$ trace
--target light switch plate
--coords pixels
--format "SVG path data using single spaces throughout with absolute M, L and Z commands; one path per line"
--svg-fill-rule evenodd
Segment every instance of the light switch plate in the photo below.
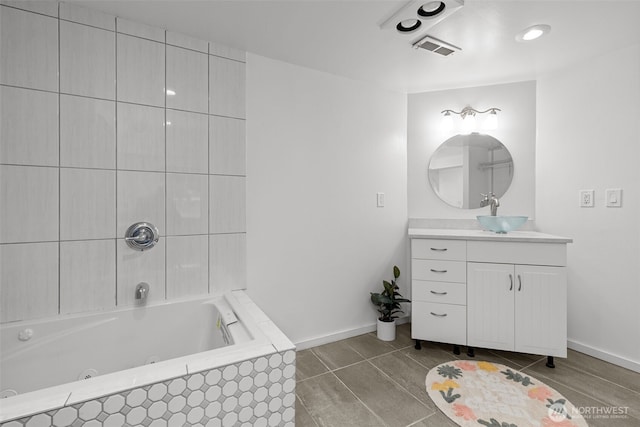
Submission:
M 385 203 L 385 194 L 381 192 L 378 192 L 377 195 L 377 207 L 384 207 Z
M 614 189 L 606 189 L 605 193 L 606 207 L 622 207 L 622 189 L 618 188 Z
M 579 193 L 579 206 L 582 207 L 593 207 L 594 205 L 594 190 L 580 190 Z

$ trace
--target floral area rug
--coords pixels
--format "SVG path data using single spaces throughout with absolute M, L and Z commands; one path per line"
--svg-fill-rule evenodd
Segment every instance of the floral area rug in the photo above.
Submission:
M 426 377 L 426 391 L 440 410 L 460 426 L 519 427 L 586 427 L 587 423 L 576 408 L 555 390 L 536 379 L 506 366 L 496 363 L 458 360 L 441 364 L 430 370 Z

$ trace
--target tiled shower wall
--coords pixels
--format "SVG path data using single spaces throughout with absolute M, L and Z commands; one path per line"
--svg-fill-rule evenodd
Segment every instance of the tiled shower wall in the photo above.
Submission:
M 2 1 L 0 7 L 0 263 L 1 322 L 96 310 L 105 310 L 134 303 L 134 288 L 140 281 L 150 284 L 149 301 L 245 288 L 245 53 L 65 3 Z M 123 239 L 126 228 L 142 220 L 158 226 L 161 237 L 156 247 L 140 253 L 128 247 Z

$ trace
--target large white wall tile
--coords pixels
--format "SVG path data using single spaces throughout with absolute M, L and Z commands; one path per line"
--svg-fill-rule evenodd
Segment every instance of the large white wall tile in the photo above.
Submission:
M 20 9 L 46 15 L 53 17 L 58 17 L 58 4 L 56 1 L 44 0 L 1 0 L 0 4 L 6 5 Z
M 115 278 L 116 264 L 116 239 L 100 240 L 60 242 L 60 314 L 115 308 L 116 300 L 116 282 Z
M 197 51 L 204 53 L 208 53 L 208 42 L 202 40 L 196 39 L 186 35 L 180 33 L 176 33 L 171 31 L 166 31 L 166 42 L 167 44 Z
M 209 54 L 225 58 L 233 59 L 242 62 L 246 62 L 246 52 L 237 49 L 215 43 L 211 42 L 209 44 Z
M 226 233 L 245 232 L 246 203 L 245 178 L 233 176 L 221 176 L 211 175 L 210 180 L 210 233 Z
M 117 239 L 117 305 L 119 306 L 135 304 L 135 288 L 139 283 L 144 282 L 149 285 L 149 290 L 146 303 L 165 300 L 165 241 L 162 237 L 153 248 L 143 251 L 134 250 L 128 246 L 124 239 Z
M 165 114 L 164 109 L 119 102 L 117 106 L 117 165 L 118 169 L 161 171 L 165 171 Z
M 0 245 L 0 296 L 0 322 L 4 322 L 52 316 L 58 313 L 58 242 L 51 243 L 36 243 Z
M 57 94 L 40 91 L 0 86 L 0 163 L 48 166 L 58 166 L 58 98 Z
M 210 134 L 209 143 L 210 144 L 209 157 L 210 173 L 215 174 L 246 175 L 246 139 L 245 120 L 215 116 L 211 116 L 209 130 Z
M 167 46 L 166 55 L 166 86 L 167 90 L 166 105 L 169 108 L 196 112 L 207 113 L 208 109 L 208 55 L 177 47 Z
M 65 93 L 115 100 L 115 77 L 115 33 L 105 30 L 65 21 L 60 21 L 60 92 Z
M 60 19 L 71 21 L 96 27 L 111 31 L 115 31 L 115 16 L 111 15 L 92 9 L 76 5 L 76 4 L 66 2 L 62 2 L 60 5 Z
M 153 40 L 161 43 L 165 43 L 165 30 L 159 28 L 117 17 L 117 31 L 120 33 L 124 33 L 133 36 Z
M 165 103 L 165 48 L 164 44 L 122 34 L 117 34 L 117 100 L 163 107 Z
M 246 235 L 242 233 L 237 234 L 231 234 L 209 235 L 210 248 L 209 252 L 210 268 L 210 292 L 216 294 L 230 290 L 246 288 Z
M 0 83 L 31 88 L 54 91 L 58 91 L 58 19 L 8 7 L 0 7 Z
M 60 240 L 74 240 L 93 239 L 116 238 L 116 227 L 115 221 L 116 205 L 116 172 L 112 170 L 73 169 L 61 168 L 60 173 Z
M 58 240 L 58 168 L 0 165 L 0 243 L 53 241 Z
M 201 114 L 172 110 L 166 110 L 166 171 L 168 172 L 208 173 L 208 116 Z
M 76 96 L 60 95 L 60 164 L 64 167 L 102 168 L 109 169 L 115 169 L 116 155 L 116 127 L 115 116 L 116 106 L 115 102 Z
M 143 172 L 117 171 L 117 238 L 123 238 L 128 227 L 137 222 L 149 222 L 157 227 L 161 236 L 166 235 L 165 222 L 165 173 Z
M 204 175 L 188 174 L 166 174 L 167 198 L 166 204 L 167 218 L 167 226 L 166 235 L 208 234 L 208 176 Z
M 209 74 L 209 90 L 210 114 L 240 118 L 245 118 L 245 91 L 245 63 L 215 56 L 209 56 L 210 61 Z
M 197 236 L 171 236 L 166 238 L 166 255 L 167 263 L 166 278 L 167 298 L 177 298 L 192 295 L 206 294 L 208 291 L 208 256 L 209 244 L 207 235 L 201 235 Z

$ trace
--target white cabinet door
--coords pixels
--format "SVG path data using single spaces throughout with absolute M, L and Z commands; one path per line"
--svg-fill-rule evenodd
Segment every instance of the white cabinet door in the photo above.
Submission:
M 515 265 L 515 272 L 515 351 L 522 352 L 562 357 L 566 357 L 566 308 L 567 302 L 566 279 L 566 272 L 564 267 L 556 267 L 521 265 Z
M 467 345 L 504 350 L 514 350 L 514 279 L 514 266 L 509 264 L 471 263 L 467 263 Z

